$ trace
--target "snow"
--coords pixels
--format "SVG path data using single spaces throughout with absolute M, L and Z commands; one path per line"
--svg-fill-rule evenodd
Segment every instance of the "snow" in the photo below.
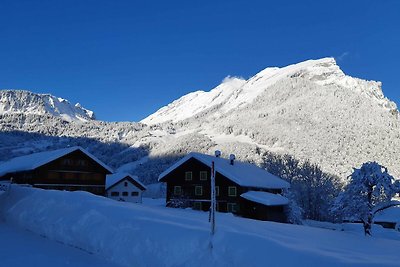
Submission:
M 205 110 L 211 106 L 218 105 L 224 102 L 231 96 L 232 92 L 241 87 L 245 82 L 245 80 L 238 78 L 229 78 L 224 80 L 222 84 L 211 90 L 210 92 L 198 91 L 190 93 L 173 102 L 167 106 L 160 109 L 155 113 L 140 121 L 147 124 L 155 124 L 171 120 L 174 121 L 179 121 L 193 116 Z
M 213 160 L 215 164 L 215 170 L 227 178 L 241 186 L 248 187 L 253 187 L 269 189 L 278 189 L 289 188 L 290 186 L 287 182 L 269 173 L 253 164 L 241 162 L 237 160 L 235 160 L 233 165 L 231 165 L 229 160 L 221 157 L 218 157 L 192 152 L 174 164 L 158 176 L 161 182 L 163 178 L 175 169 L 187 161 L 192 158 L 196 159 L 211 168 Z
M 51 266 L 58 267 L 85 267 L 89 266 L 104 267 L 117 267 L 118 265 L 108 261 L 98 255 L 93 255 L 87 252 L 74 247 L 65 245 L 61 243 L 52 241 L 44 237 L 38 235 L 27 230 L 23 230 L 0 221 L 0 266 L 7 267 L 26 267 L 24 266 L 37 267 Z
M 290 202 L 287 198 L 280 195 L 266 192 L 258 191 L 249 191 L 247 192 L 240 195 L 240 196 L 245 199 L 258 203 L 268 206 L 277 206 L 286 205 Z
M 136 181 L 139 184 L 145 189 L 146 189 L 146 186 L 140 182 L 138 177 L 125 172 L 116 172 L 118 173 L 111 174 L 106 176 L 106 189 L 107 189 L 114 185 L 123 179 L 127 177 L 129 177 Z
M 192 117 L 213 107 L 221 106 L 217 113 L 226 113 L 232 110 L 253 102 L 256 98 L 271 86 L 284 78 L 301 77 L 306 78 L 320 85 L 335 85 L 354 90 L 357 88 L 363 93 L 375 98 L 382 106 L 386 106 L 390 109 L 395 108 L 394 103 L 390 103 L 384 96 L 381 89 L 381 83 L 377 82 L 372 82 L 366 86 L 362 80 L 346 76 L 336 63 L 335 58 L 323 58 L 315 60 L 309 60 L 281 68 L 275 67 L 269 67 L 247 80 L 227 77 L 220 85 L 208 92 L 200 91 L 193 92 L 186 95 L 166 106 L 161 108 L 151 115 L 140 121 L 147 124 L 155 124 L 170 121 L 177 122 Z
M 400 223 L 400 207 L 390 207 L 392 208 L 388 208 L 382 211 L 377 212 L 374 218 L 374 221 L 377 222 L 399 223 Z
M 216 235 L 211 239 L 209 233 L 208 212 L 168 208 L 162 207 L 158 200 L 145 200 L 146 205 L 118 202 L 84 192 L 53 191 L 21 187 L 14 185 L 11 190 L 0 196 L 0 215 L 8 225 L 13 225 L 62 244 L 78 248 L 122 266 L 255 266 L 322 266 L 326 267 L 341 266 L 398 266 L 400 261 L 398 250 L 400 243 L 400 236 L 398 232 L 381 229 L 382 233 L 390 234 L 391 238 L 385 238 L 380 233 L 372 237 L 365 237 L 359 225 L 359 232 L 355 226 L 351 232 L 329 230 L 312 227 L 258 221 L 236 217 L 231 214 L 216 213 Z M 51 258 L 42 260 L 42 266 L 52 266 Z M 20 250 L 16 250 L 8 259 L 20 257 Z M 32 243 L 32 251 L 37 249 Z M 210 241 L 214 249 L 210 249 Z
M 320 166 L 324 172 L 340 176 L 344 181 L 354 168 L 367 161 L 374 160 L 386 166 L 394 176 L 400 177 L 400 161 L 399 114 L 394 103 L 389 101 L 383 96 L 380 83 L 349 77 L 343 74 L 333 59 L 327 59 L 308 62 L 294 72 L 288 71 L 289 78 L 283 74 L 282 79 L 270 86 L 267 77 L 274 69 L 269 69 L 249 79 L 260 89 L 248 90 L 260 93 L 251 103 L 240 105 L 226 113 L 222 110 L 228 99 L 211 106 L 211 100 L 203 105 L 197 104 L 201 99 L 193 99 L 187 109 L 175 113 L 177 118 L 187 111 L 192 111 L 189 107 L 199 105 L 205 109 L 182 121 L 157 125 L 145 125 L 140 123 L 91 121 L 86 123 L 62 123 L 58 117 L 34 115 L 25 110 L 25 104 L 29 106 L 31 102 L 26 99 L 18 102 L 24 115 L 20 113 L 1 116 L 0 128 L 3 142 L 0 152 L 0 161 L 24 154 L 21 149 L 30 149 L 33 153 L 44 149 L 33 145 L 41 140 L 48 140 L 49 147 L 59 148 L 65 144 L 80 145 L 92 151 L 103 160 L 122 171 L 134 173 L 147 183 L 154 183 L 164 167 L 156 164 L 166 158 L 193 151 L 207 153 L 218 149 L 235 153 L 238 158 L 248 161 L 262 163 L 264 152 L 271 151 L 281 154 L 289 154 L 303 162 L 307 160 Z M 237 89 L 228 86 L 221 95 L 230 95 Z M 242 93 L 238 93 L 234 95 L 241 99 Z M 30 132 L 21 136 L 20 132 Z M 135 163 L 127 163 L 135 159 Z M 265 77 L 265 84 L 261 83 Z
M 143 164 L 148 161 L 149 157 L 147 156 L 146 156 L 136 161 L 130 162 L 127 163 L 122 165 L 123 166 L 118 167 L 117 171 L 120 172 L 126 172 L 130 170 L 134 170 L 137 166 Z
M 23 156 L 14 158 L 4 163 L 0 164 L 0 176 L 10 173 L 22 171 L 27 171 L 35 169 L 41 166 L 77 150 L 81 151 L 99 164 L 107 170 L 112 173 L 112 169 L 98 159 L 93 155 L 81 147 L 77 146 L 73 146 L 75 147 L 70 147 L 56 150 L 41 152 Z
M 29 114 L 37 114 L 42 115 L 47 114 L 59 117 L 66 121 L 72 121 L 85 122 L 96 119 L 95 118 L 94 112 L 84 108 L 78 103 L 73 105 L 68 101 L 62 98 L 56 97 L 49 94 L 38 94 L 23 90 L 0 90 L 0 114 L 16 114 L 20 113 Z

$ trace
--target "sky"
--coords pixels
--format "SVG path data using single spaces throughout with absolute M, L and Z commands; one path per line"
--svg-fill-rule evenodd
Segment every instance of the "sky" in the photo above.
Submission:
M 138 121 L 183 95 L 196 90 L 209 90 L 215 87 L 227 76 L 251 77 L 266 67 L 275 66 L 281 67 L 306 60 L 327 57 L 335 57 L 339 66 L 346 74 L 363 79 L 382 81 L 384 94 L 400 106 L 400 1 L 341 0 L 329 1 L 250 1 L 207 1 L 162 1 L 44 0 L 38 1 L 0 0 L 0 89 L 24 89 L 39 93 L 49 93 L 76 103 L 94 111 L 98 119 L 108 121 Z

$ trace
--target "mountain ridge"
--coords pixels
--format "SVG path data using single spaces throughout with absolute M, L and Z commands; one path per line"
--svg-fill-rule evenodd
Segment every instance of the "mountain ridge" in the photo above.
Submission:
M 193 92 L 183 96 L 140 121 L 147 124 L 153 124 L 162 123 L 168 121 L 177 122 L 186 119 L 213 107 L 220 104 L 219 113 L 225 113 L 229 111 L 251 103 L 258 96 L 278 81 L 285 78 L 304 78 L 323 86 L 330 85 L 340 86 L 345 88 L 358 90 L 363 94 L 376 99 L 379 104 L 390 110 L 397 111 L 397 105 L 388 99 L 383 95 L 381 82 L 363 80 L 345 75 L 336 62 L 334 58 L 324 58 L 316 60 L 310 60 L 280 68 L 276 67 L 268 67 L 258 73 L 247 80 L 236 78 L 225 79 L 221 84 L 207 92 L 201 91 Z M 235 86 L 231 86 L 232 81 L 241 81 L 236 83 Z M 215 102 L 215 98 L 220 98 L 216 101 Z
M 69 102 L 68 100 L 48 94 L 40 94 L 31 92 L 27 90 L 9 89 L 2 89 L 0 92 L 0 114 L 21 113 L 26 113 L 42 115 L 48 114 L 50 115 L 57 116 L 67 121 L 81 121 L 83 122 L 96 119 L 95 118 L 94 112 L 83 107 L 78 102 L 74 105 Z
M 351 172 L 353 167 L 357 167 L 367 161 L 377 161 L 389 168 L 393 175 L 400 177 L 400 122 L 396 104 L 384 96 L 380 82 L 362 80 L 345 75 L 333 59 L 326 58 L 319 60 L 308 61 L 282 68 L 268 68 L 246 80 L 234 77 L 226 78 L 222 84 L 208 92 L 196 91 L 178 99 L 149 116 L 155 118 L 148 123 L 144 120 L 138 123 L 130 122 L 107 122 L 88 120 L 84 123 L 79 120 L 67 121 L 49 114 L 9 113 L 0 114 L 0 130 L 10 139 L 9 133 L 17 132 L 10 142 L 4 140 L 4 148 L 0 148 L 0 160 L 16 155 L 65 146 L 65 144 L 81 145 L 106 162 L 111 162 L 112 167 L 136 174 L 147 183 L 155 182 L 158 175 L 174 161 L 183 155 L 192 151 L 212 154 L 217 148 L 225 154 L 235 153 L 239 160 L 262 164 L 264 153 L 271 151 L 280 154 L 289 154 L 303 161 L 308 160 L 319 165 L 326 172 L 337 175 L 344 180 Z M 26 137 L 18 132 L 40 133 L 42 136 Z

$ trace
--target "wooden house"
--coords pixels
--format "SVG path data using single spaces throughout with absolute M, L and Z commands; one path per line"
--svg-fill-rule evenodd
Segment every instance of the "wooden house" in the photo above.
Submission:
M 106 175 L 112 173 L 112 169 L 83 148 L 77 146 L 61 149 L 37 153 L 32 154 L 15 158 L 0 164 L 0 180 L 10 180 L 14 183 L 32 185 L 30 186 L 46 189 L 53 189 L 73 191 L 79 190 L 91 192 L 91 193 L 104 196 L 105 192 L 105 187 Z
M 216 187 L 217 211 L 224 212 L 231 212 L 246 217 L 262 220 L 268 220 L 282 222 L 286 222 L 285 210 L 289 200 L 281 195 L 283 189 L 287 189 L 291 186 L 285 181 L 252 164 L 236 161 L 233 156 L 231 159 L 226 159 L 219 156 L 213 156 L 192 152 L 174 164 L 159 176 L 159 182 L 167 182 L 167 189 L 166 202 L 167 206 L 176 207 L 190 207 L 205 211 L 209 209 L 210 205 L 210 195 L 211 187 L 210 182 L 212 161 L 214 162 L 216 177 Z
M 147 189 L 139 180 L 137 176 L 132 175 L 125 173 L 118 173 L 107 175 L 106 182 L 106 195 L 107 197 L 118 201 L 122 201 L 136 203 L 142 203 L 142 193 Z

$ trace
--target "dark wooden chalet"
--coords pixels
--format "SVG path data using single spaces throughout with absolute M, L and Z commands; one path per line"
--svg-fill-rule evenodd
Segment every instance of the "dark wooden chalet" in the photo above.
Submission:
M 0 180 L 10 180 L 14 183 L 32 185 L 30 186 L 46 189 L 53 189 L 73 191 L 79 190 L 86 191 L 99 195 L 105 195 L 105 189 L 106 175 L 112 173 L 112 170 L 105 164 L 81 147 L 70 147 L 68 148 L 32 154 L 15 158 L 0 165 Z
M 289 188 L 289 184 L 281 179 L 252 164 L 197 153 L 192 152 L 177 162 L 165 171 L 159 177 L 159 181 L 167 183 L 167 189 L 166 202 L 167 206 L 176 207 L 190 207 L 197 209 L 207 211 L 210 207 L 210 196 L 211 186 L 210 182 L 212 161 L 215 165 L 216 185 L 217 211 L 224 212 L 231 212 L 246 217 L 262 220 L 268 220 L 282 222 L 286 222 L 285 210 L 289 200 L 281 195 L 283 189 Z

